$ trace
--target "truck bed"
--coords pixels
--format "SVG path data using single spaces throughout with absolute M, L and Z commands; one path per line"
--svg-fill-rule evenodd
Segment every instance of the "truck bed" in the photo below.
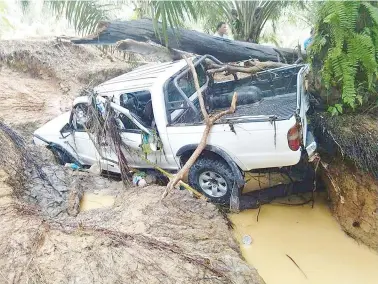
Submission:
M 210 114 L 218 113 L 229 108 L 234 93 L 238 93 L 237 107 L 235 113 L 222 117 L 220 122 L 224 122 L 230 119 L 249 116 L 258 116 L 273 117 L 277 120 L 286 120 L 294 115 L 297 107 L 297 75 L 302 66 L 296 65 L 264 71 L 253 76 L 239 79 L 219 82 L 212 82 L 203 93 L 205 104 Z M 192 101 L 198 111 L 195 114 L 190 107 L 184 111 L 172 124 L 175 125 L 180 124 L 203 123 L 203 118 L 200 111 L 199 102 L 197 98 Z
M 272 116 L 276 116 L 278 120 L 283 120 L 288 119 L 295 113 L 297 105 L 297 95 L 294 91 L 294 93 L 290 93 L 271 97 L 266 97 L 255 103 L 237 106 L 236 111 L 232 114 L 227 115 L 223 117 L 220 121 L 226 120 L 230 118 L 234 118 L 244 116 L 257 116 L 261 115 Z M 212 114 L 217 113 L 224 110 L 228 109 L 226 108 L 213 111 Z

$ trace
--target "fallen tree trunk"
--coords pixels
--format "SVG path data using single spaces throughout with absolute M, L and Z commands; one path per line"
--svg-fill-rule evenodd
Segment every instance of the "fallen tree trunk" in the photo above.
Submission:
M 193 30 L 181 29 L 173 30 L 168 28 L 168 44 L 169 48 L 188 52 L 201 55 L 208 54 L 212 55 L 225 62 L 233 62 L 251 59 L 257 59 L 261 61 L 269 61 L 293 63 L 298 59 L 297 52 L 292 49 L 278 48 L 245 42 L 231 40 L 220 38 Z M 140 19 L 142 20 L 101 22 L 95 34 L 84 38 L 72 40 L 74 44 L 87 44 L 110 45 L 126 39 L 130 39 L 141 42 L 146 42 L 151 41 L 157 44 L 164 45 L 164 39 L 156 34 L 152 21 L 148 19 Z M 161 30 L 161 25 L 157 28 Z

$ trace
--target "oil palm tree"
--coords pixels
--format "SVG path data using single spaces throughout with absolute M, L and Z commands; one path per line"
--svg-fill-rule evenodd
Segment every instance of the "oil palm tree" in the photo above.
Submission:
M 119 8 L 122 5 L 133 5 L 138 17 L 148 16 L 154 20 L 155 25 L 160 21 L 162 26 L 162 34 L 166 37 L 169 26 L 173 28 L 182 27 L 188 20 L 194 22 L 201 21 L 210 29 L 211 24 L 214 28 L 219 20 L 226 21 L 230 23 L 234 20 L 231 10 L 236 10 L 238 15 L 238 20 L 242 23 L 240 31 L 235 33 L 236 38 L 241 40 L 258 41 L 261 32 L 268 19 L 277 19 L 283 7 L 289 5 L 294 2 L 265 0 L 255 1 L 198 1 L 194 0 L 174 1 L 150 0 L 146 1 L 138 0 L 134 1 L 130 0 L 120 0 L 109 3 L 109 1 L 101 0 L 81 0 L 77 1 L 61 0 L 54 1 L 50 0 L 40 0 L 56 15 L 60 17 L 64 16 L 80 34 L 88 34 L 93 32 L 100 21 L 109 19 L 112 11 Z M 20 0 L 20 1 L 25 12 L 33 0 Z
M 148 1 L 141 1 L 138 7 L 139 12 L 139 16 L 149 16 L 156 21 L 161 20 L 163 27 L 163 32 L 168 26 L 175 27 L 182 25 L 184 20 L 188 19 L 196 21 L 201 21 L 204 25 L 205 32 L 214 32 L 214 29 L 219 22 L 224 21 L 232 23 L 237 19 L 241 24 L 241 28 L 236 30 L 233 26 L 233 34 L 236 39 L 247 41 L 258 42 L 261 33 L 264 26 L 269 19 L 274 20 L 278 19 L 283 8 L 289 5 L 296 5 L 298 8 L 304 2 L 298 1 L 273 1 L 269 0 L 251 1 L 160 1 Z M 237 12 L 237 18 L 235 18 L 233 11 Z

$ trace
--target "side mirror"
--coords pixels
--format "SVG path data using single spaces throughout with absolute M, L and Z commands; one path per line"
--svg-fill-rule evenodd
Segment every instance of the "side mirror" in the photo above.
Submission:
M 67 136 L 71 135 L 73 129 L 72 128 L 70 124 L 68 122 L 60 131 L 61 136 L 64 138 L 69 137 Z

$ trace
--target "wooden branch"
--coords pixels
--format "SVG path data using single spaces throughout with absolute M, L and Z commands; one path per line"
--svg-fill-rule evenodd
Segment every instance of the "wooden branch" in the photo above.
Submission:
M 200 90 L 200 87 L 196 71 L 194 66 L 190 60 L 186 57 L 184 57 L 191 71 L 192 72 L 196 90 L 197 95 L 199 99 L 200 106 L 202 114 L 207 125 L 207 122 L 209 118 L 208 113 L 207 113 L 204 101 L 202 94 Z
M 204 117 L 205 127 L 201 140 L 196 149 L 192 154 L 185 164 L 180 170 L 168 184 L 162 196 L 162 199 L 166 197 L 171 190 L 180 182 L 182 182 L 182 180 L 196 161 L 199 156 L 205 148 L 207 144 L 207 140 L 210 133 L 211 129 L 215 122 L 223 116 L 229 114 L 234 113 L 236 109 L 237 97 L 237 93 L 235 92 L 232 99 L 231 105 L 229 109 L 221 112 L 211 117 L 207 113 L 203 97 L 201 92 L 197 74 L 192 62 L 186 58 L 185 59 L 190 68 L 192 72 L 197 94 L 199 99 L 201 110 Z
M 288 64 L 277 62 L 268 61 L 266 62 L 254 61 L 252 66 L 250 67 L 246 67 L 233 65 L 223 64 L 225 65 L 215 64 L 212 63 L 208 65 L 208 68 L 207 73 L 210 74 L 220 73 L 225 71 L 230 74 L 234 74 L 238 72 L 244 73 L 255 74 L 255 73 L 269 69 L 282 67 L 287 66 L 288 66 Z

